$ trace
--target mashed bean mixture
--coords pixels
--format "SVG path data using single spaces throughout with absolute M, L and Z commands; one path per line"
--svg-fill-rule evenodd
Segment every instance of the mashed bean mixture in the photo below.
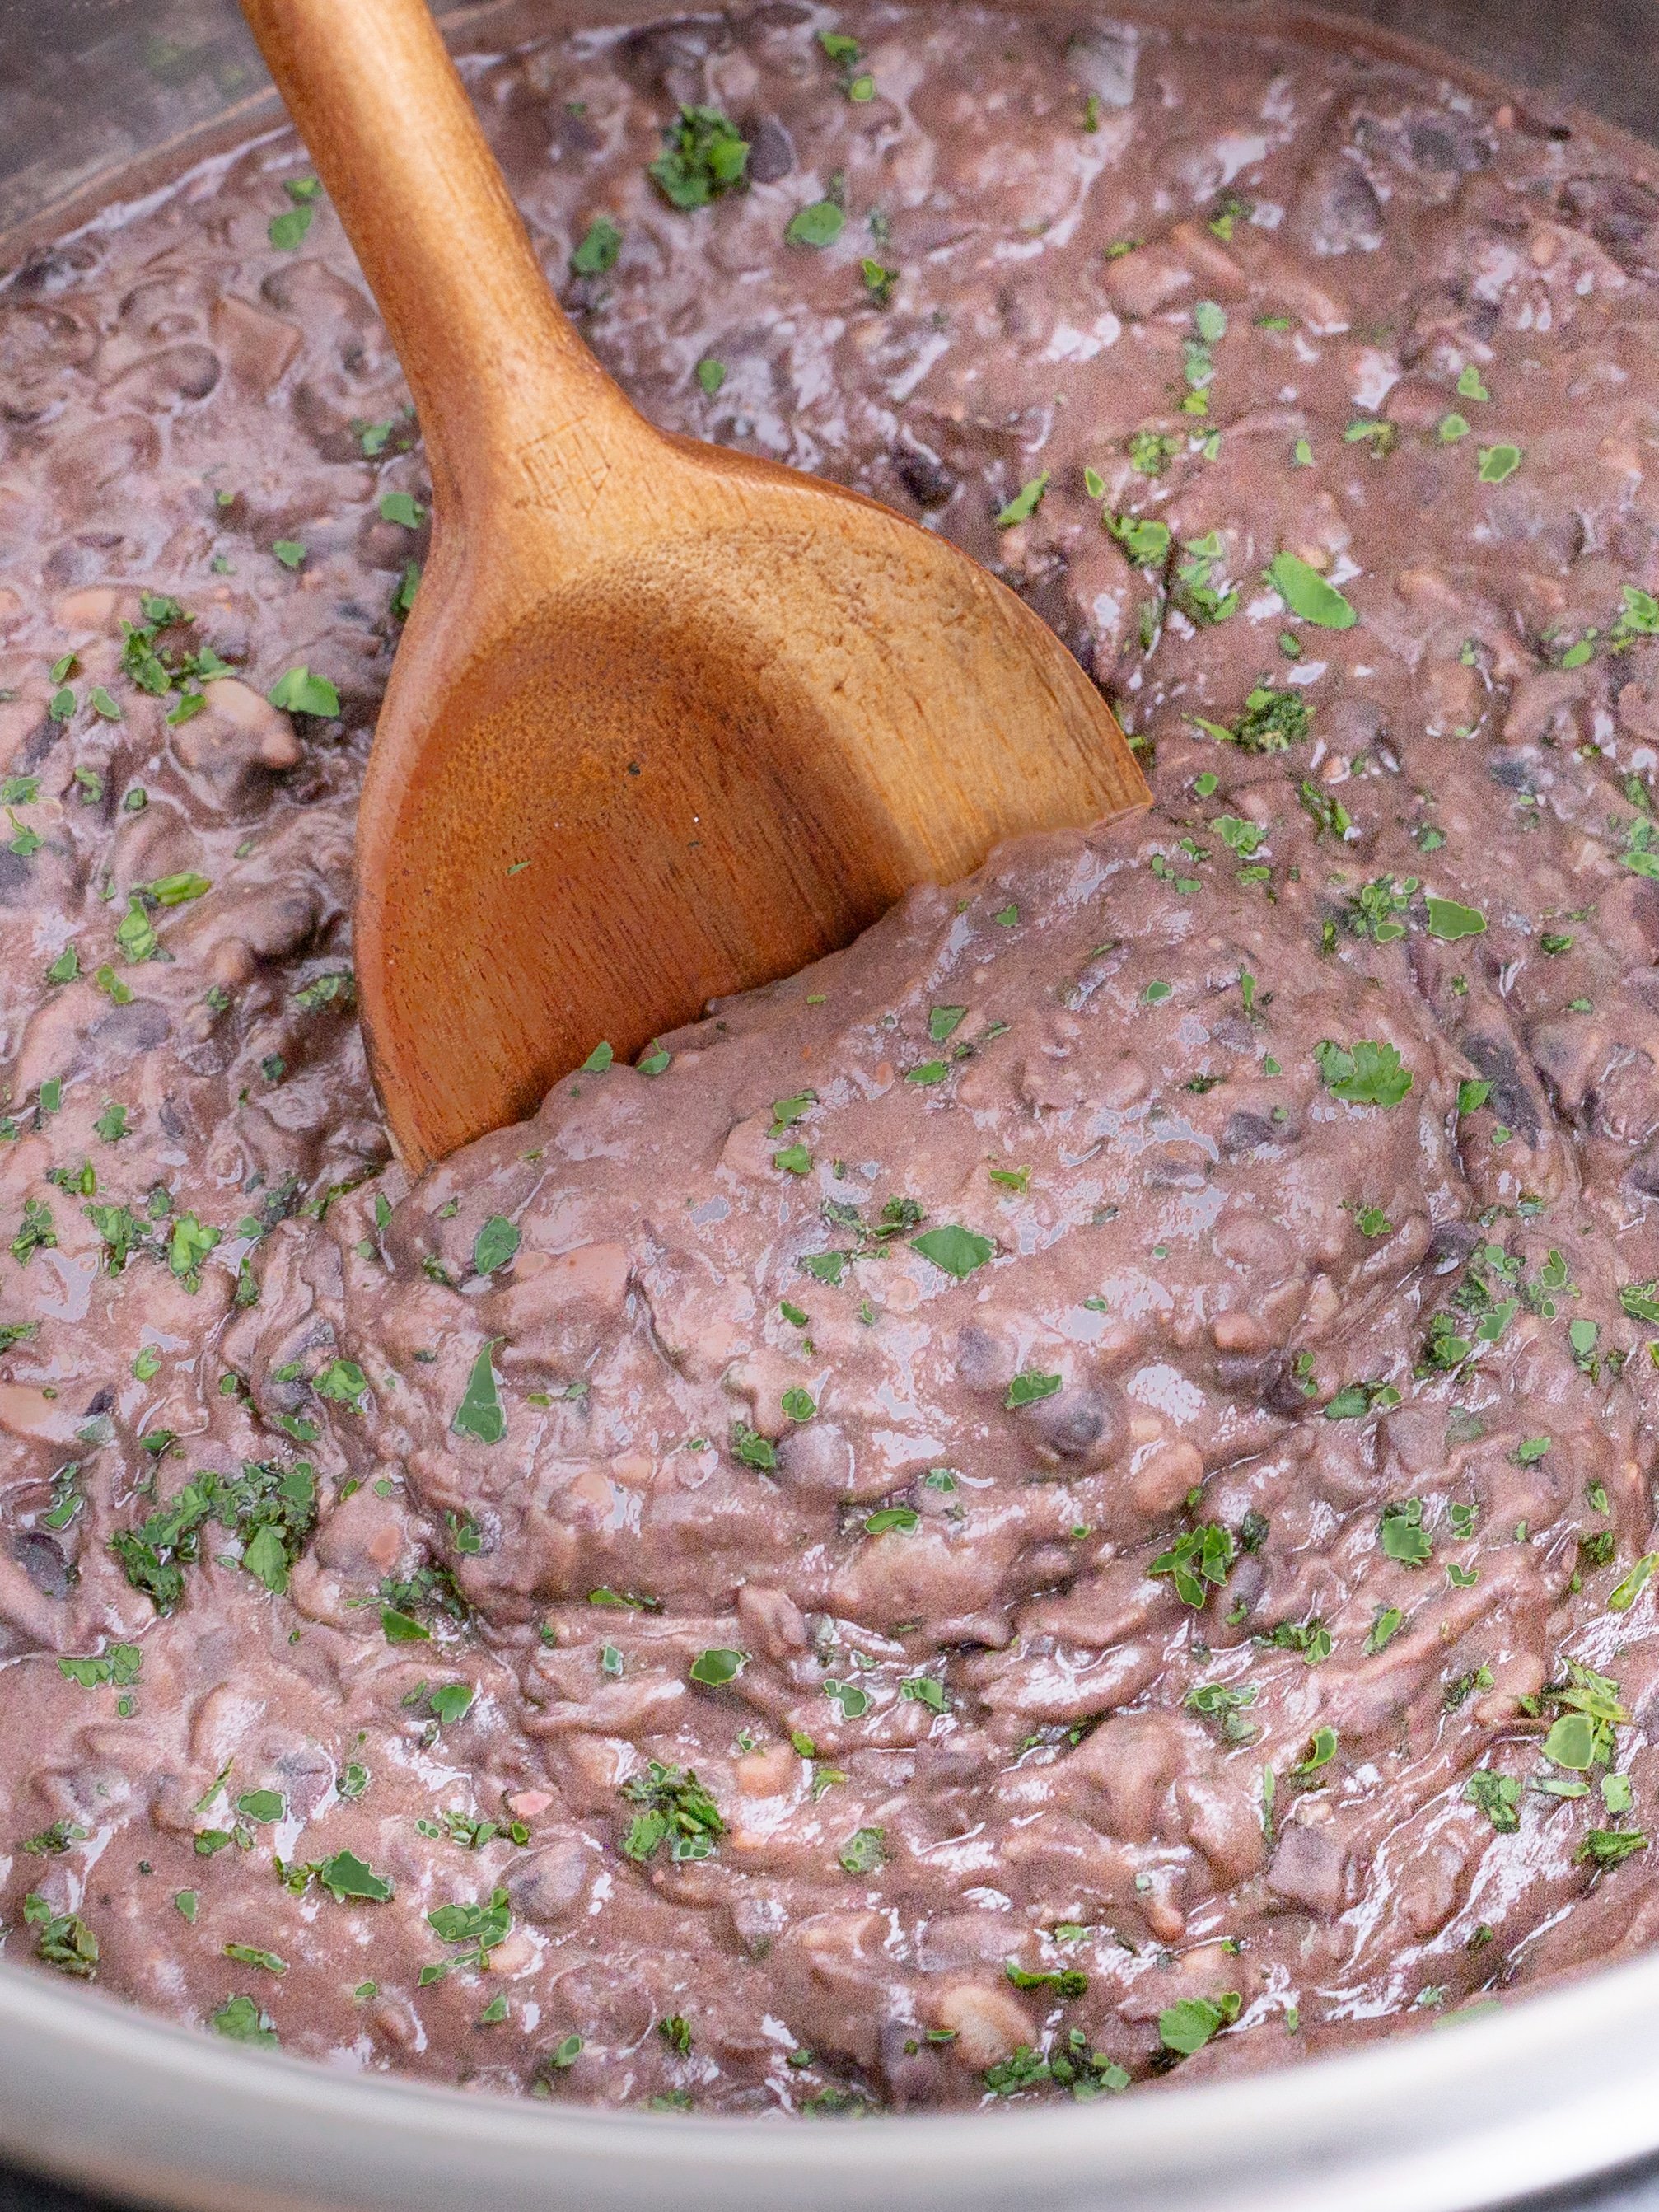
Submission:
M 158 2012 L 334 2063 L 617 2106 L 823 2112 L 1086 2095 L 1291 2059 L 1486 2002 L 1659 1936 L 1653 1417 L 1659 1349 L 1659 668 L 1657 198 L 1627 148 L 1404 64 L 1226 26 L 778 4 L 557 38 L 471 66 L 471 83 L 550 276 L 593 344 L 658 420 L 850 481 L 948 532 L 1023 589 L 1116 699 L 1157 781 L 1149 817 L 1010 846 L 963 885 L 919 889 L 856 946 L 620 1064 L 602 1044 L 541 1109 L 410 1186 L 389 1157 L 354 1022 L 349 930 L 354 801 L 376 705 L 423 555 L 428 483 L 395 363 L 336 222 L 290 134 L 265 136 L 21 262 L 0 290 L 0 1044 L 7 1084 L 0 1159 L 0 1875 L 6 1951 Z

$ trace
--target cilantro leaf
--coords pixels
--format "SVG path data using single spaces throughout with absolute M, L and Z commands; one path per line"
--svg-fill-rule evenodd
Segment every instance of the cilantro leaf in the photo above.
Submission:
M 240 1994 L 232 1996 L 210 2016 L 210 2024 L 217 2033 L 231 2040 L 275 2048 L 279 2041 L 274 2025 L 252 1998 Z
M 1060 1375 L 1025 1370 L 1015 1376 L 1010 1384 L 1004 1402 L 1006 1409 L 1015 1410 L 1057 1395 L 1063 1386 Z
M 1051 471 L 1045 469 L 1038 477 L 1025 483 L 996 514 L 995 522 L 998 529 L 1007 529 L 1030 520 L 1040 504 L 1050 480 Z
M 910 1241 L 911 1248 L 946 1273 L 961 1280 L 994 1257 L 997 1248 L 992 1241 L 958 1224 L 947 1224 L 925 1231 Z
M 1516 1833 L 1519 1827 L 1519 1808 L 1522 1790 L 1522 1783 L 1516 1778 L 1498 1774 L 1483 1767 L 1472 1773 L 1466 1781 L 1463 1792 L 1465 1799 L 1475 1804 L 1486 1814 L 1493 1829 L 1499 1833 Z
M 269 702 L 281 709 L 325 718 L 337 718 L 342 711 L 337 691 L 333 683 L 325 678 L 313 675 L 303 664 L 284 672 L 267 695 Z
M 785 231 L 786 243 L 822 250 L 836 242 L 845 225 L 845 211 L 833 200 L 822 200 L 800 208 L 791 219 Z
M 1401 1103 L 1413 1087 L 1413 1074 L 1404 1067 L 1395 1046 L 1363 1039 L 1347 1048 L 1327 1039 L 1316 1047 L 1315 1057 L 1321 1077 L 1333 1095 L 1350 1103 L 1391 1108 Z
M 1232 1532 L 1220 1524 L 1208 1523 L 1180 1534 L 1170 1547 L 1155 1558 L 1146 1571 L 1151 1577 L 1170 1576 L 1179 1601 L 1195 1610 L 1203 1607 L 1210 1588 L 1224 1585 L 1236 1562 L 1237 1552 Z
M 579 276 L 605 275 L 617 264 L 623 241 L 623 232 L 604 214 L 595 216 L 569 258 L 572 272 Z
M 472 1258 L 474 1272 L 482 1276 L 488 1276 L 505 1267 L 517 1255 L 521 1242 L 520 1230 L 505 1217 L 498 1214 L 489 1216 L 479 1230 L 475 1239 Z
M 1241 2006 L 1240 1994 L 1228 1990 L 1214 2000 L 1200 1997 L 1182 1999 L 1160 2011 L 1158 2022 L 1160 2041 L 1165 2049 L 1180 2056 L 1191 2056 L 1206 2045 L 1219 2031 L 1237 2019 Z
M 1487 926 L 1486 917 L 1480 910 L 1429 893 L 1425 897 L 1430 936 L 1443 941 L 1452 941 L 1486 933 Z
M 644 1773 L 635 1775 L 623 1785 L 622 1796 L 641 1808 L 620 1845 L 624 1856 L 643 1864 L 666 1842 L 672 1859 L 678 1862 L 710 1857 L 726 1826 L 711 1795 L 698 1781 L 695 1771 L 650 1760 Z
M 1134 565 L 1148 568 L 1160 567 L 1167 557 L 1173 539 L 1169 526 L 1160 520 L 1121 515 L 1104 517 L 1106 528 Z
M 1629 1611 L 1659 1566 L 1659 1553 L 1648 1553 L 1639 1558 L 1631 1570 L 1610 1594 L 1607 1601 L 1607 1609 L 1615 1612 Z
M 647 174 L 670 204 L 683 210 L 702 208 L 744 179 L 750 145 L 720 112 L 700 106 L 681 106 L 678 120 L 665 130 L 665 152 L 648 167 Z
M 475 1358 L 463 1397 L 452 1421 L 453 1431 L 471 1436 L 487 1445 L 503 1440 L 507 1426 L 492 1359 L 493 1348 L 503 1340 L 497 1338 L 486 1340 Z
M 309 231 L 315 211 L 311 204 L 301 204 L 291 207 L 272 218 L 266 228 L 270 245 L 280 251 L 294 251 L 301 244 Z
M 1477 479 L 1483 483 L 1502 483 L 1520 468 L 1523 457 L 1522 449 L 1511 444 L 1501 444 L 1479 450 Z
M 391 1900 L 395 1890 L 392 1880 L 377 1875 L 349 1850 L 341 1850 L 316 1866 L 318 1877 L 338 1903 L 351 1899 L 383 1903 Z
M 1325 580 L 1309 563 L 1292 553 L 1281 552 L 1275 556 L 1264 574 L 1291 613 L 1320 627 L 1342 630 L 1352 627 L 1358 619 L 1356 611 L 1340 591 Z
M 861 1826 L 854 1832 L 837 1853 L 839 1863 L 848 1873 L 856 1875 L 871 1874 L 878 1869 L 885 1858 L 885 1829 L 880 1826 Z
M 1379 1537 L 1384 1554 L 1407 1565 L 1421 1566 L 1432 1557 L 1433 1540 L 1422 1524 L 1424 1505 L 1420 1499 L 1413 1498 L 1386 1505 L 1379 1520 Z

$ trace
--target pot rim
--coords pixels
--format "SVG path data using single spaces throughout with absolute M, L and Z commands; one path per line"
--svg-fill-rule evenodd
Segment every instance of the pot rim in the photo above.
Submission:
M 1340 2184 L 1346 2212 L 1444 2212 L 1497 2203 L 1612 2169 L 1659 2148 L 1659 1956 L 1595 1971 L 1510 2007 L 1475 2007 L 1358 2051 L 1231 2078 L 1089 2105 L 1054 2102 L 1001 2113 L 898 2114 L 817 2127 L 804 2143 L 798 2122 L 621 2112 L 466 2092 L 404 2075 L 350 2073 L 226 2042 L 0 1961 L 0 2149 L 21 2160 L 127 2197 L 236 2212 L 398 2212 L 467 2192 L 501 2212 L 566 2204 L 586 2212 L 641 2212 L 660 2204 L 666 2168 L 683 2212 L 799 2212 L 905 2205 L 910 2212 L 999 2212 L 1020 2197 L 1048 2207 L 1171 2212 L 1223 2187 L 1231 2212 L 1311 2212 Z

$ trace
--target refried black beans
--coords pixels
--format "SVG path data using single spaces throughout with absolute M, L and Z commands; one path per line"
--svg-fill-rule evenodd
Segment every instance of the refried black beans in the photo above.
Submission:
M 279 131 L 28 257 L 0 287 L 0 1907 L 6 1954 L 252 2044 L 511 2093 L 680 2110 L 836 2112 L 1094 2094 L 1287 2061 L 1479 2005 L 1659 1937 L 1659 1668 L 1653 1422 L 1659 1390 L 1659 199 L 1631 149 L 1376 53 L 1199 22 L 780 3 L 553 37 L 467 71 L 550 277 L 597 351 L 658 422 L 849 482 L 945 532 L 1023 590 L 1113 696 L 1157 783 L 1150 817 L 1010 845 L 963 885 L 921 888 L 852 949 L 663 1040 L 633 1068 L 597 1048 L 540 1110 L 410 1185 L 390 1158 L 356 1028 L 349 927 L 355 801 L 376 707 L 425 551 L 428 485 L 396 361 L 303 149 Z

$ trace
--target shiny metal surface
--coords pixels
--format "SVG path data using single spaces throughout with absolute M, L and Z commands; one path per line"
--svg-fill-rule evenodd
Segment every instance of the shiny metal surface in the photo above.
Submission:
M 389 2212 L 476 2202 L 495 2212 L 1182 2212 L 1213 2201 L 1240 2212 L 1466 2212 L 1547 2192 L 1549 2207 L 1659 2212 L 1655 2169 L 1616 2172 L 1659 2152 L 1659 1956 L 1525 2002 L 1333 2060 L 1230 2083 L 1145 2091 L 1116 2105 L 1053 2106 L 997 2115 L 785 2124 L 582 2112 L 338 2073 L 193 2034 L 0 1962 L 0 2154 L 106 2193 L 207 2212 Z M 35 241 L 146 185 L 148 165 L 172 166 L 177 144 L 274 118 L 274 103 L 232 0 L 0 0 L 0 280 Z M 1438 46 L 1479 70 L 1533 88 L 1544 106 L 1579 105 L 1642 136 L 1659 140 L 1659 6 L 1655 0 L 1354 0 L 1326 11 Z M 457 43 L 483 44 L 533 22 L 601 11 L 577 0 L 500 0 L 456 19 Z M 1234 0 L 1239 21 L 1273 20 L 1279 0 Z M 663 13 L 673 0 L 625 0 L 606 15 Z M 0 2207 L 33 2202 L 0 2175 Z

